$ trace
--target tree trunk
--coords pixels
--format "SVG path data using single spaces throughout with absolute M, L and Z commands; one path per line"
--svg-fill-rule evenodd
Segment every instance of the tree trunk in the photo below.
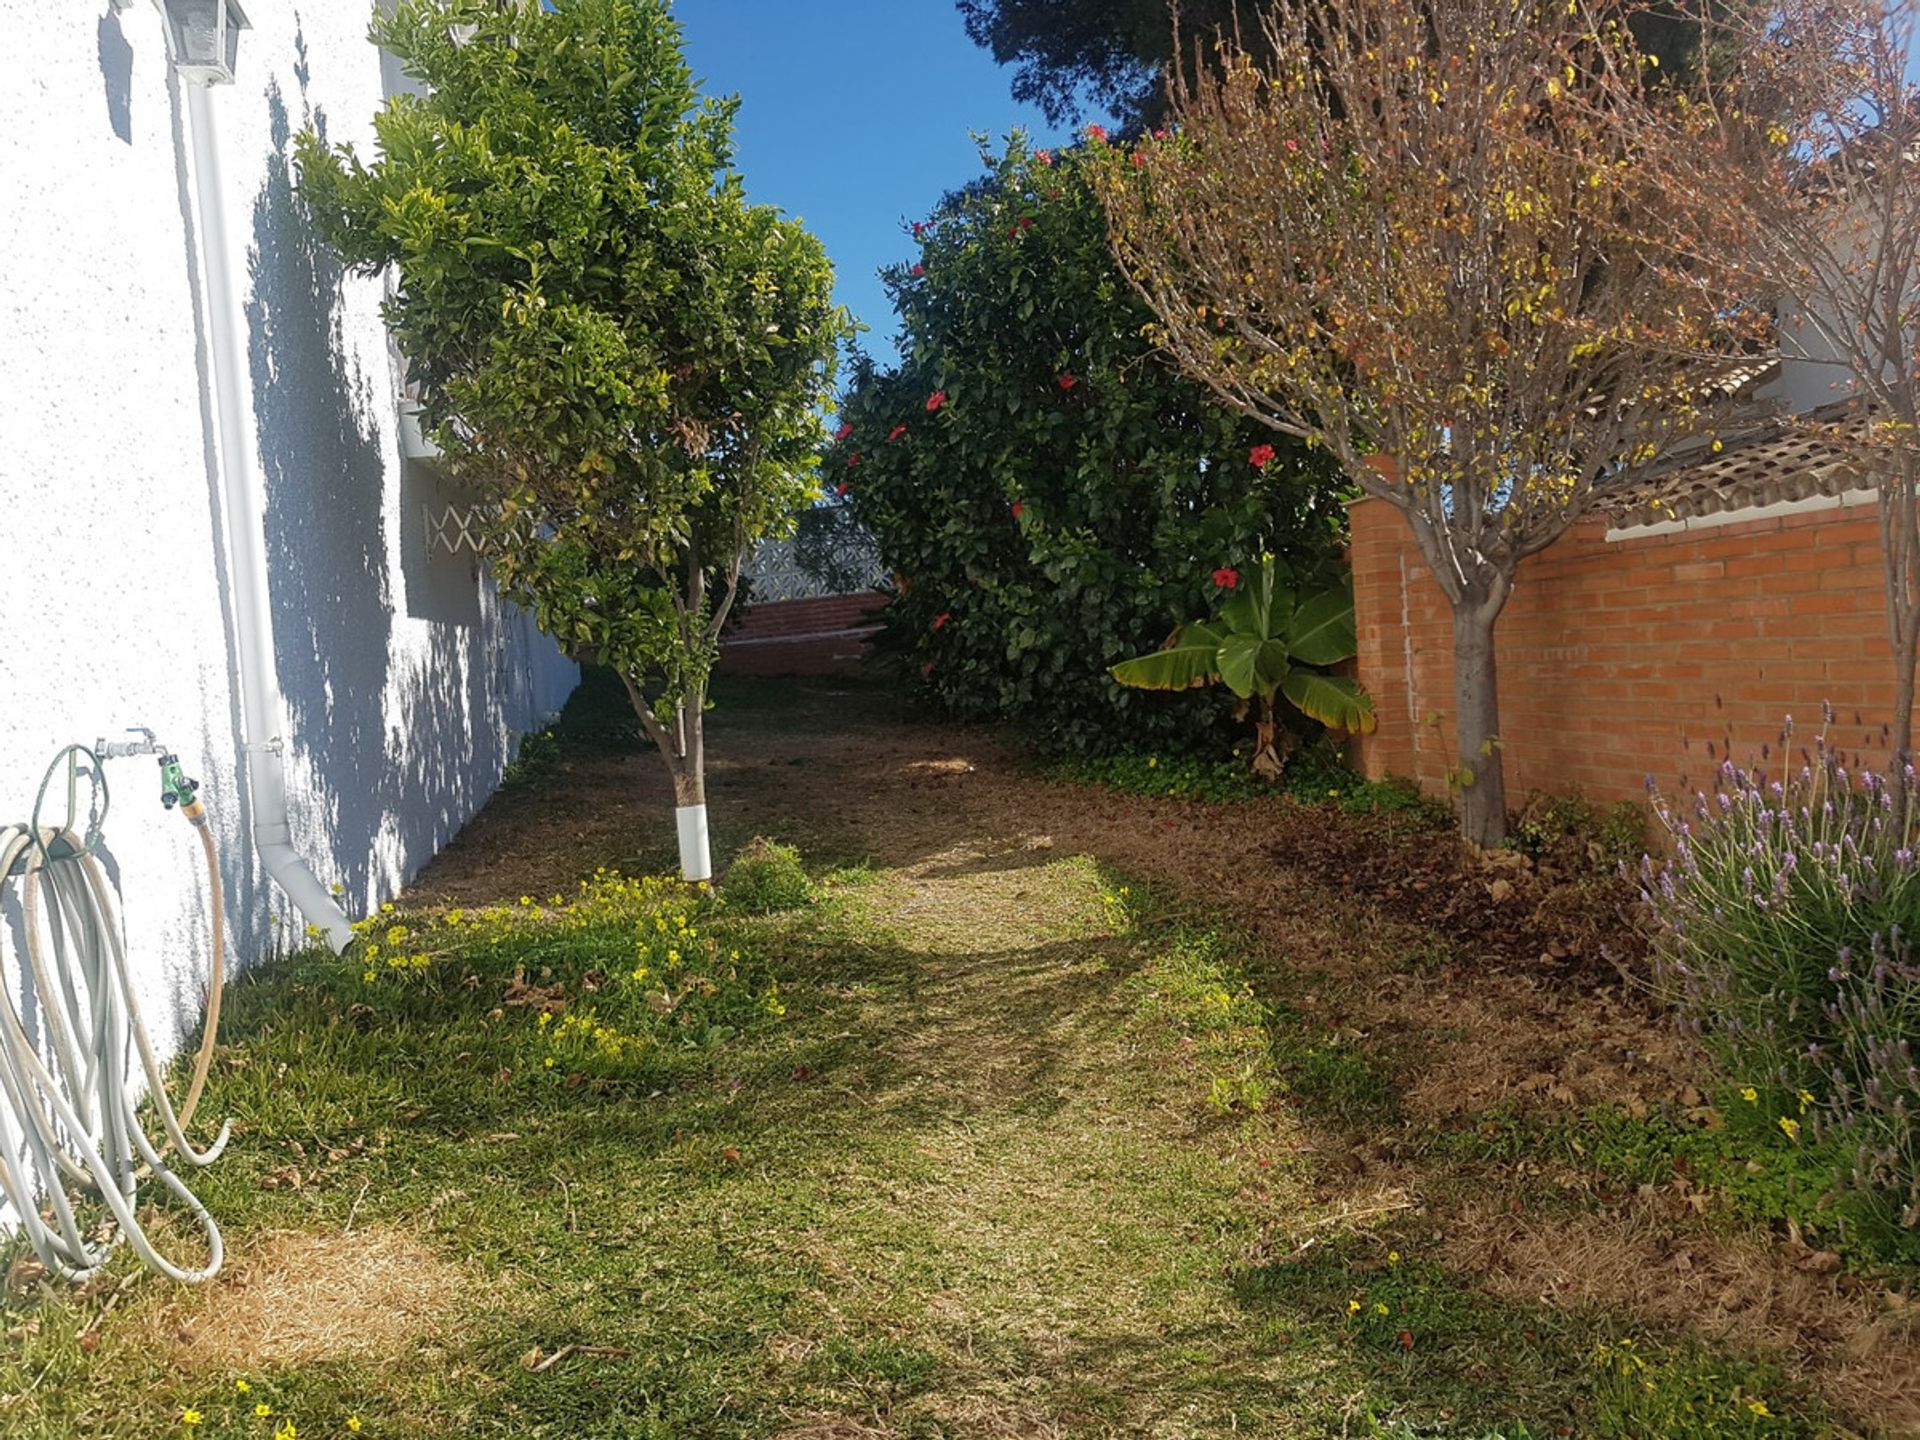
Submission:
M 1277 783 L 1283 775 L 1288 755 L 1292 747 L 1290 734 L 1282 731 L 1279 724 L 1277 708 L 1272 696 L 1262 696 L 1256 722 L 1256 745 L 1251 767 L 1254 774 L 1268 781 Z
M 1503 844 L 1508 830 L 1503 760 L 1500 749 L 1494 623 L 1501 607 L 1497 602 L 1479 601 L 1456 604 L 1453 615 L 1457 764 L 1452 778 L 1461 833 L 1469 842 L 1489 849 Z
M 704 765 L 704 691 L 692 694 L 676 715 L 676 747 L 679 751 L 680 767 L 674 776 L 676 803 L 683 806 L 705 804 Z
M 631 705 L 661 755 L 672 779 L 676 802 L 676 817 L 682 874 L 690 883 L 711 880 L 712 870 L 706 815 L 704 777 L 704 726 L 705 686 L 698 687 L 667 724 L 662 723 L 639 686 L 629 677 L 622 675 Z
M 1914 799 L 1907 769 L 1913 764 L 1913 730 L 1917 659 L 1920 648 L 1920 476 L 1914 475 L 1915 461 L 1903 455 L 1898 473 L 1882 484 L 1880 509 L 1886 573 L 1889 637 L 1895 671 L 1895 687 L 1890 737 L 1889 780 L 1897 814 L 1910 826 L 1909 806 Z
M 1915 635 L 1915 615 L 1901 616 L 1896 614 L 1891 620 L 1895 670 L 1895 688 L 1891 734 L 1891 752 L 1889 777 L 1896 815 L 1907 818 L 1909 802 L 1914 798 L 1908 772 L 1913 763 L 1913 729 L 1915 702 L 1917 648 L 1920 648 L 1920 635 Z
M 688 882 L 705 882 L 712 878 L 711 848 L 708 836 L 704 768 L 704 728 L 705 686 L 694 689 L 675 717 L 682 767 L 674 774 L 682 876 Z

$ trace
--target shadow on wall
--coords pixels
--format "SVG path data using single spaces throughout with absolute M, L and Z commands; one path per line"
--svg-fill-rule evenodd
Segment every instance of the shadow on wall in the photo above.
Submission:
M 406 581 L 390 572 L 386 515 L 387 486 L 400 483 L 402 460 L 381 444 L 376 407 L 393 404 L 386 378 L 370 383 L 349 351 L 339 314 L 344 271 L 316 234 L 296 193 L 288 153 L 292 124 L 284 97 L 275 85 L 268 92 L 273 147 L 254 211 L 248 320 L 252 385 L 266 500 L 265 523 L 275 647 L 291 732 L 310 764 L 332 866 L 321 878 L 343 884 L 350 908 L 400 880 L 445 844 L 491 791 L 506 758 L 508 705 L 533 706 L 507 653 L 517 649 L 503 606 L 489 595 L 460 619 L 435 614 L 424 635 L 427 649 L 394 672 L 394 618 Z M 324 114 L 311 110 L 302 94 L 302 110 L 324 138 Z M 402 503 L 419 503 L 403 488 Z
M 380 795 L 386 755 L 385 702 L 390 662 L 393 602 L 387 563 L 383 515 L 386 460 L 370 410 L 374 399 L 364 378 L 350 371 L 338 311 L 342 269 L 323 248 L 296 199 L 287 151 L 292 129 L 285 100 L 275 82 L 267 92 L 273 146 L 254 208 L 250 295 L 246 304 L 252 388 L 265 490 L 265 527 L 274 645 L 291 730 L 310 762 L 334 852 L 335 876 L 354 896 L 367 894 L 371 854 L 365 838 L 378 832 L 384 818 Z
M 117 12 L 110 4 L 98 23 L 98 61 L 103 80 L 109 123 L 115 135 L 124 143 L 132 145 L 131 112 L 131 88 L 133 51 L 122 30 Z

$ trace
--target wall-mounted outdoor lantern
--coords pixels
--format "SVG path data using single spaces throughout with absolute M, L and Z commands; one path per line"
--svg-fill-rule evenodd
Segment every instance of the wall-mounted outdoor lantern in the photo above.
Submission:
M 237 0 L 162 0 L 170 52 L 177 70 L 184 77 L 207 84 L 230 84 L 235 78 L 240 31 L 251 27 Z

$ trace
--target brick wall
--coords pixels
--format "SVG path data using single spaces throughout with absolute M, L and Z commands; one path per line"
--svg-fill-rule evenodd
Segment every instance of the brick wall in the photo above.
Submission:
M 765 676 L 819 675 L 851 672 L 862 660 L 887 597 L 873 593 L 848 596 L 770 602 L 751 607 L 723 639 L 720 666 L 726 673 Z
M 1711 764 L 1704 745 L 1731 737 L 1737 759 L 1777 737 L 1783 716 L 1792 713 L 1803 735 L 1818 727 L 1822 700 L 1837 711 L 1836 739 L 1881 765 L 1892 690 L 1877 509 L 1870 502 L 1666 534 L 1607 538 L 1604 521 L 1586 523 L 1523 566 L 1497 630 L 1501 717 L 1510 801 L 1518 807 L 1530 791 L 1577 791 L 1595 801 L 1642 797 L 1648 774 L 1666 787 L 1703 784 Z M 1357 744 L 1357 757 L 1368 775 L 1403 774 L 1440 794 L 1453 759 L 1450 612 L 1397 510 L 1370 498 L 1352 506 L 1352 553 L 1359 634 L 1358 674 L 1374 697 L 1380 730 Z

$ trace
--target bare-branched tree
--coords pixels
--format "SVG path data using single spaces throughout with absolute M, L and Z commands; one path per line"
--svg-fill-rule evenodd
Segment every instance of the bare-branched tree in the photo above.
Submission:
M 1358 487 L 1400 509 L 1453 612 L 1458 760 L 1452 771 L 1463 835 L 1482 846 L 1499 843 L 1507 826 L 1493 632 L 1522 560 L 1555 542 L 1589 507 L 1596 482 L 1710 425 L 1731 348 L 1721 294 L 1643 242 L 1642 212 L 1668 198 L 1635 161 L 1631 131 L 1602 100 L 1604 64 L 1632 40 L 1600 45 L 1590 13 L 1560 0 L 1278 0 L 1264 10 L 1263 63 L 1225 36 L 1223 63 L 1172 72 L 1174 127 L 1110 157 L 1102 187 L 1119 260 L 1159 320 L 1159 339 L 1183 368 L 1271 429 L 1326 447 Z
M 1894 794 L 1906 796 L 1913 753 L 1916 656 L 1920 654 L 1920 82 L 1920 11 L 1914 0 L 1788 0 L 1756 10 L 1708 11 L 1700 18 L 1711 63 L 1660 97 L 1668 103 L 1634 111 L 1646 129 L 1634 142 L 1661 186 L 1693 200 L 1660 212 L 1658 234 L 1688 268 L 1718 276 L 1721 290 L 1776 306 L 1796 424 L 1818 431 L 1872 477 L 1879 492 L 1895 691 L 1890 743 Z M 1617 91 L 1635 88 L 1627 65 L 1617 65 Z

